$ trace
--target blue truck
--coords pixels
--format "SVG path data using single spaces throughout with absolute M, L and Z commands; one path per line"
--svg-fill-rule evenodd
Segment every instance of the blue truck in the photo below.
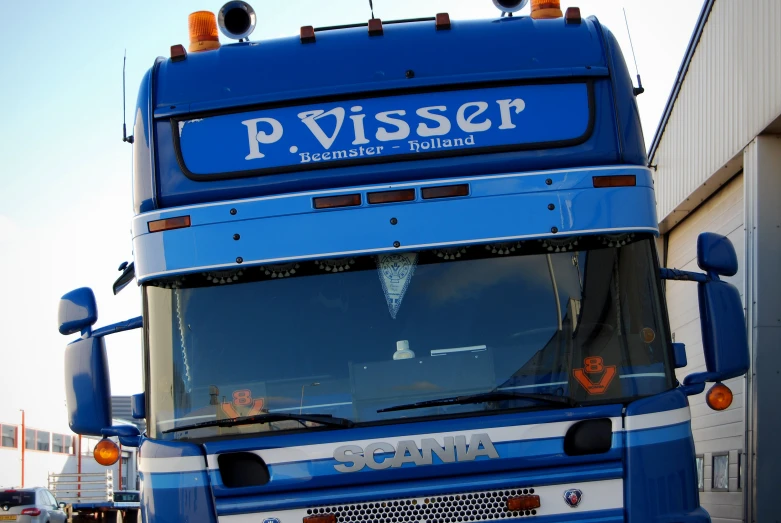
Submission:
M 66 392 L 71 428 L 75 433 L 105 436 L 101 459 L 116 459 L 110 438 L 139 448 L 141 514 L 144 522 L 292 523 L 523 520 L 609 522 L 710 522 L 700 505 L 688 396 L 705 392 L 711 409 L 728 408 L 733 394 L 721 381 L 744 374 L 749 366 L 743 308 L 736 288 L 719 278 L 737 272 L 735 250 L 726 238 L 707 232 L 697 239 L 699 273 L 660 268 L 655 243 L 658 233 L 652 174 L 649 170 L 631 76 L 615 37 L 600 22 L 556 1 L 520 0 L 495 0 L 497 18 L 462 22 L 443 12 L 429 18 L 318 28 L 303 26 L 298 37 L 250 41 L 256 14 L 244 1 L 189 15 L 190 43 L 155 61 L 141 83 L 133 133 L 133 262 L 123 264 L 114 292 L 136 280 L 144 301 L 142 316 L 92 330 L 98 314 L 92 290 L 83 287 L 64 295 L 59 307 L 59 331 L 80 336 L 65 351 Z M 112 426 L 105 336 L 137 327 L 143 330 L 144 391 L 133 397 L 133 416 L 147 420 L 143 435 L 133 426 Z M 664 279 L 689 280 L 698 286 L 705 364 L 679 381 L 674 371 L 687 365 L 685 346 L 671 339 L 664 297 Z M 220 44 L 217 26 L 236 43 Z

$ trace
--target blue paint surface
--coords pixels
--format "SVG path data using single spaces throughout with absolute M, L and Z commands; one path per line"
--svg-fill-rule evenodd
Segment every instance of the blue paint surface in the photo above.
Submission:
M 371 205 L 329 210 L 313 210 L 311 193 L 287 197 L 229 202 L 137 217 L 134 223 L 134 236 L 136 276 L 142 282 L 154 276 L 173 275 L 209 268 L 228 268 L 240 266 L 235 259 L 242 257 L 244 266 L 293 260 L 406 250 L 420 250 L 430 246 L 459 245 L 544 237 L 636 231 L 657 232 L 657 224 L 653 192 L 647 169 L 627 167 L 623 172 L 637 172 L 638 187 L 593 189 L 592 176 L 615 174 L 615 170 L 577 170 L 469 180 L 470 197 L 422 201 L 418 191 L 417 201 L 388 205 Z M 157 233 L 147 233 L 147 221 L 184 214 L 191 216 L 192 227 Z M 361 193 L 363 202 L 367 201 L 365 194 L 379 188 L 356 188 L 336 193 Z M 296 241 L 291 231 L 308 230 L 307 241 Z M 398 226 L 389 225 L 390 217 L 398 218 Z M 234 233 L 249 241 L 233 241 Z M 553 201 L 557 211 L 551 212 L 546 208 Z M 251 241 L 261 233 L 263 241 Z M 432 183 L 411 184 L 420 188 Z
M 203 471 L 168 473 L 151 473 L 139 472 L 141 499 L 141 511 L 145 522 L 156 523 L 202 522 L 209 523 L 217 521 L 208 474 Z M 202 446 L 188 443 L 173 444 L 144 438 L 139 449 L 139 455 L 142 459 L 151 460 L 158 458 L 171 458 L 204 456 Z
M 206 180 L 211 175 L 261 174 L 286 168 L 304 170 L 323 163 L 368 163 L 393 160 L 402 157 L 453 156 L 470 149 L 472 153 L 559 145 L 587 138 L 590 120 L 589 91 L 586 82 L 548 85 L 523 85 L 402 95 L 285 107 L 178 121 L 180 149 L 184 164 L 190 175 Z
M 134 157 L 134 250 L 139 281 L 216 267 L 235 268 L 238 256 L 247 265 L 287 259 L 310 259 L 348 252 L 381 252 L 419 249 L 421 245 L 455 245 L 524 237 L 536 238 L 615 231 L 656 231 L 655 201 L 630 74 L 614 36 L 593 18 L 575 24 L 520 16 L 498 20 L 455 21 L 449 31 L 436 31 L 432 21 L 388 25 L 382 37 L 369 37 L 365 27 L 317 32 L 317 43 L 303 46 L 297 37 L 226 45 L 216 51 L 190 54 L 181 63 L 159 58 L 141 84 L 136 115 Z M 690 423 L 613 435 L 613 448 L 602 456 L 566 457 L 562 437 L 496 445 L 501 459 L 344 474 L 335 473 L 333 459 L 270 466 L 273 484 L 251 489 L 226 489 L 218 471 L 141 474 L 144 521 L 216 521 L 216 514 L 241 514 L 261 510 L 436 493 L 452 493 L 517 484 L 565 484 L 573 481 L 624 478 L 626 509 L 536 518 L 542 521 L 710 521 L 698 503 Z M 201 444 L 142 440 L 142 459 L 171 458 L 343 441 L 357 437 L 379 440 L 411 432 L 409 424 L 214 440 Z M 432 433 L 621 415 L 622 404 L 562 411 L 546 411 L 422 422 L 413 433 Z M 662 413 L 687 406 L 686 396 L 678 390 L 627 404 L 626 415 Z M 470 177 L 468 198 L 424 202 L 420 188 Z M 314 211 L 311 191 L 361 194 L 362 205 L 352 209 Z M 415 188 L 415 201 L 376 207 L 366 204 L 366 193 L 397 184 Z M 586 170 L 616 165 L 637 176 L 637 186 L 594 190 L 591 176 L 616 172 Z M 418 124 L 439 125 L 416 114 L 421 107 L 444 106 L 451 129 L 442 135 L 419 136 Z M 478 131 L 458 126 L 457 109 L 474 100 L 488 103 L 486 111 L 472 119 L 473 125 L 491 119 L 491 128 Z M 378 113 L 402 109 L 410 135 L 386 142 L 377 137 L 381 125 L 391 133 L 401 128 L 376 119 Z M 328 147 L 302 122 L 301 113 L 332 110 L 343 107 L 342 126 L 335 134 L 337 115 L 319 119 Z M 190 215 L 191 228 L 148 234 L 148 220 Z M 516 128 L 500 129 L 502 117 L 498 100 L 524 99 L 524 110 L 509 116 Z M 622 380 L 622 385 L 638 395 L 652 390 L 653 376 L 644 380 Z M 258 118 L 275 118 L 283 133 L 269 144 L 272 125 Z M 366 144 L 355 130 L 361 121 Z M 346 151 L 347 158 L 334 158 L 335 151 Z M 356 54 L 357 60 L 333 59 Z
M 105 342 L 103 338 L 88 337 L 71 342 L 65 349 L 65 388 L 69 427 L 75 433 L 85 435 L 101 436 L 101 430 L 112 425 L 112 407 L 110 401 L 110 380 Z
M 59 330 L 61 334 L 66 335 L 89 329 L 95 324 L 98 318 L 98 312 L 94 294 L 91 288 L 83 287 L 69 292 L 60 298 L 58 313 L 58 318 Z
M 626 435 L 625 458 L 625 505 L 629 523 L 644 523 L 653 521 L 710 522 L 708 515 L 700 508 L 691 425 L 689 421 L 674 425 L 630 432 Z M 678 388 L 666 393 L 636 401 L 627 407 L 628 416 L 670 411 L 688 406 L 688 399 Z
M 348 486 L 330 485 L 315 489 L 305 488 L 277 493 L 261 493 L 259 488 L 255 493 L 236 493 L 232 496 L 222 495 L 215 496 L 215 506 L 219 515 L 289 509 L 338 503 L 360 503 L 388 499 L 434 495 L 445 495 L 507 488 L 534 487 L 578 481 L 596 481 L 620 478 L 623 471 L 619 461 L 604 461 L 586 466 L 578 465 L 523 471 L 507 471 L 484 474 L 462 473 L 435 478 L 420 476 L 406 480 L 367 484 L 353 479 L 354 484 Z M 295 492 L 294 497 L 289 494 Z
M 639 120 L 630 77 L 617 43 L 595 18 L 584 19 L 580 25 L 565 24 L 563 20 L 533 20 L 527 16 L 493 20 L 459 21 L 448 31 L 434 31 L 432 21 L 386 25 L 382 38 L 368 38 L 365 27 L 319 32 L 316 45 L 302 45 L 298 38 L 225 45 L 215 52 L 193 53 L 180 63 L 164 59 L 154 65 L 141 87 L 137 112 L 134 189 L 135 212 L 196 203 L 355 185 L 583 166 L 647 163 Z M 291 108 L 347 100 L 377 99 L 431 93 L 430 97 L 451 96 L 452 89 L 475 90 L 515 83 L 538 89 L 545 84 L 592 83 L 593 128 L 587 140 L 562 147 L 543 147 L 486 154 L 422 159 L 419 152 L 402 162 L 360 164 L 353 161 L 341 166 L 332 160 L 306 164 L 315 168 L 303 174 L 277 169 L 257 176 L 242 166 L 227 179 L 204 173 L 208 185 L 186 175 L 177 153 L 178 121 L 212 117 L 216 114 L 253 111 L 263 107 Z M 551 94 L 547 111 L 574 105 L 566 98 Z M 351 56 L 358 50 L 369 59 L 333 60 L 335 56 Z M 281 151 L 281 161 L 293 160 L 289 142 Z M 341 134 L 354 132 L 347 112 Z M 533 109 L 529 106 L 514 118 L 525 118 Z M 492 50 L 515 49 L 513 56 Z M 474 52 L 490 41 L 489 50 Z M 246 128 L 241 143 L 248 148 Z M 376 140 L 369 130 L 366 139 Z M 535 123 L 532 134 L 541 130 Z

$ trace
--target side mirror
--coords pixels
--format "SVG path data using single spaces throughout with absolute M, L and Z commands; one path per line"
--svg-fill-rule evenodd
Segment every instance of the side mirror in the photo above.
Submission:
M 719 280 L 719 275 L 731 276 L 737 273 L 737 257 L 733 246 L 726 237 L 712 233 L 702 233 L 698 239 L 698 265 L 708 272 L 708 277 L 698 282 L 698 289 L 702 342 L 707 372 L 697 373 L 686 376 L 684 386 L 692 386 L 692 393 L 702 392 L 705 382 L 718 382 L 743 375 L 749 370 L 749 351 L 743 306 L 738 289 L 732 284 Z
M 709 274 L 709 276 L 715 275 L 722 276 L 733 276 L 737 273 L 738 267 L 738 262 L 736 252 L 730 240 L 724 236 L 713 233 L 702 233 L 698 236 L 697 243 L 697 256 L 698 266 Z
M 75 434 L 101 436 L 101 430 L 112 425 L 112 411 L 110 401 L 110 383 L 107 356 L 103 337 L 87 337 L 73 342 L 66 347 L 65 356 L 65 381 L 66 401 L 70 428 Z
M 69 335 L 74 333 L 88 331 L 97 321 L 97 307 L 93 291 L 89 288 L 84 287 L 72 291 L 64 295 L 60 301 L 58 315 L 59 332 L 64 335 Z
M 58 504 L 59 508 L 64 509 L 67 507 L 67 503 L 63 502 L 59 502 Z

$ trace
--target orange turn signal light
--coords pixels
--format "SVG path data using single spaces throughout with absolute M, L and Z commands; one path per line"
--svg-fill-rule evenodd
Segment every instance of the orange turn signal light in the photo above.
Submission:
M 716 383 L 708 392 L 706 396 L 706 404 L 712 409 L 718 411 L 722 411 L 728 408 L 732 404 L 733 398 L 733 393 L 727 386 L 721 383 Z
M 216 49 L 220 48 L 216 18 L 215 14 L 209 11 L 198 11 L 190 14 L 188 18 L 190 44 L 189 47 L 189 52 L 198 52 Z
M 336 523 L 337 519 L 335 514 L 321 514 L 317 515 L 307 516 L 303 518 L 303 523 Z
M 95 460 L 101 465 L 106 466 L 110 466 L 116 463 L 119 459 L 120 451 L 118 446 L 113 441 L 103 438 L 95 447 L 93 453 Z
M 158 232 L 182 228 L 190 227 L 191 223 L 190 216 L 188 215 L 183 216 L 152 221 L 148 222 L 148 229 L 150 233 Z
M 539 495 L 521 495 L 519 496 L 509 497 L 507 500 L 507 509 L 510 511 L 522 511 L 540 508 L 541 504 Z
M 623 187 L 628 186 L 636 186 L 636 175 L 616 175 L 614 176 L 596 176 L 592 177 L 593 187 L 598 188 Z
M 548 19 L 561 18 L 563 15 L 561 9 L 559 0 L 531 0 L 531 17 L 534 19 Z

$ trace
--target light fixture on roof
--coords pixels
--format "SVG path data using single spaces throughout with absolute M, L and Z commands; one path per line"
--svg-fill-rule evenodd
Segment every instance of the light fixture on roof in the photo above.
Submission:
M 493 0 L 494 5 L 503 12 L 503 17 L 506 13 L 512 16 L 512 13 L 518 12 L 522 9 L 528 4 L 529 0 Z
M 254 31 L 257 21 L 256 15 L 254 10 L 248 3 L 238 0 L 228 2 L 222 6 L 218 13 L 218 25 L 222 33 L 229 38 L 241 41 L 248 38 L 250 34 Z

